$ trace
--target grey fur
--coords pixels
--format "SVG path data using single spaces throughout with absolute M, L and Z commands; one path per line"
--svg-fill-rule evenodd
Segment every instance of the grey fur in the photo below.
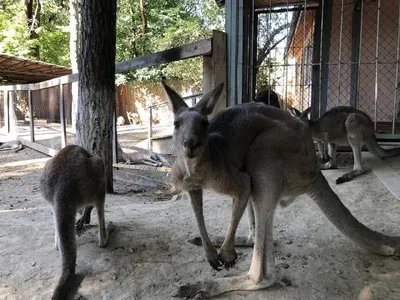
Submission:
M 343 175 L 336 180 L 337 184 L 349 181 L 358 176 L 370 170 L 362 165 L 361 147 L 365 145 L 371 153 L 380 158 L 389 158 L 400 154 L 400 148 L 395 148 L 387 150 L 380 147 L 377 142 L 374 132 L 374 124 L 370 117 L 365 113 L 352 107 L 346 106 L 336 106 L 325 113 L 318 119 L 313 121 L 306 118 L 306 114 L 304 112 L 300 115 L 309 125 L 311 129 L 313 138 L 318 142 L 318 147 L 322 160 L 325 164 L 320 167 L 323 169 L 330 169 L 337 168 L 336 161 L 336 149 L 337 145 L 346 146 L 351 146 L 354 157 L 354 167 L 352 171 Z
M 173 292 L 172 296 L 205 298 L 212 297 L 225 292 L 237 290 L 256 290 L 266 288 L 274 284 L 276 278 L 273 239 L 273 218 L 276 207 L 280 200 L 287 199 L 286 205 L 291 203 L 298 195 L 307 194 L 314 200 L 333 224 L 346 235 L 361 246 L 381 255 L 398 255 L 400 251 L 400 238 L 386 236 L 369 229 L 355 219 L 332 190 L 320 171 L 310 130 L 306 123 L 284 111 L 258 103 L 248 103 L 228 108 L 218 114 L 208 123 L 207 117 L 215 105 L 222 89 L 221 85 L 203 97 L 195 107 L 189 108 L 178 94 L 162 81 L 175 116 L 175 128 L 173 136 L 177 157 L 174 163 L 171 175 L 172 184 L 179 189 L 188 191 L 191 203 L 195 214 L 207 260 L 213 268 L 218 269 L 223 265 L 228 268 L 234 264 L 236 257 L 235 244 L 246 240 L 249 245 L 254 243 L 253 256 L 249 272 L 245 275 L 221 278 L 184 286 Z M 206 187 L 232 197 L 233 202 L 231 223 L 219 253 L 214 247 L 208 235 L 204 221 L 202 201 L 202 191 Z M 249 212 L 250 233 L 247 238 L 235 237 L 236 229 L 247 205 Z
M 45 199 L 52 205 L 55 227 L 55 247 L 59 250 L 62 264 L 62 273 L 52 297 L 53 300 L 69 299 L 69 293 L 74 277 L 77 251 L 76 240 L 75 218 L 78 211 L 81 207 L 86 207 L 84 217 L 86 217 L 86 223 L 90 222 L 90 213 L 92 205 L 96 207 L 98 216 L 99 226 L 99 246 L 102 247 L 106 246 L 108 238 L 108 233 L 105 226 L 104 208 L 106 193 L 106 182 L 105 167 L 103 159 L 98 156 L 92 156 L 86 150 L 79 146 L 75 145 L 69 145 L 59 151 L 59 153 L 45 164 L 40 180 L 40 185 L 41 191 Z M 89 221 L 87 219 L 89 212 Z

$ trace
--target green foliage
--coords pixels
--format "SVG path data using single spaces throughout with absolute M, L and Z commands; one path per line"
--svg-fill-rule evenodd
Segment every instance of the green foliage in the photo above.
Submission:
M 218 8 L 213 0 L 167 0 L 163 1 L 155 0 L 142 0 L 145 4 L 143 14 L 140 4 L 140 0 L 117 0 L 117 27 L 116 60 L 120 61 L 168 49 L 211 37 L 213 29 L 224 30 L 224 9 Z M 38 37 L 31 38 L 26 11 L 26 0 L 0 0 L 0 52 L 60 65 L 69 66 L 69 10 L 68 1 L 51 0 L 41 1 L 43 5 L 40 11 L 39 22 L 32 26 Z M 131 80 L 142 81 L 148 81 L 159 80 L 160 72 L 171 78 L 201 82 L 202 63 L 201 58 L 187 60 L 122 74 L 117 74 L 116 83 L 121 84 Z M 145 16 L 147 25 L 144 32 L 142 32 L 143 15 Z M 36 57 L 33 51 L 33 47 L 39 47 L 39 57 Z M 32 0 L 34 11 L 39 0 Z
M 117 61 L 144 55 L 194 42 L 202 39 L 211 37 L 213 29 L 224 30 L 224 10 L 217 7 L 214 0 L 204 0 L 200 2 L 192 0 L 171 0 L 167 1 L 147 0 L 146 14 L 147 20 L 147 31 L 143 34 L 141 30 L 142 19 L 139 1 L 118 0 L 117 25 Z M 117 85 L 131 80 L 140 81 L 158 81 L 161 73 L 169 78 L 201 82 L 202 66 L 201 58 L 191 59 L 139 70 L 125 74 L 117 74 Z
M 26 11 L 25 1 L 4 0 L 0 2 L 1 9 L 0 10 L 0 52 L 27 58 L 44 61 L 50 63 L 69 66 L 69 34 L 67 28 L 69 19 L 68 5 L 66 8 L 61 1 L 52 0 L 42 1 L 43 5 L 39 12 L 39 21 L 35 22 L 32 28 L 38 37 L 31 38 Z M 34 46 L 39 48 L 39 57 L 36 57 L 32 50 Z M 37 1 L 33 2 L 33 10 L 35 11 Z

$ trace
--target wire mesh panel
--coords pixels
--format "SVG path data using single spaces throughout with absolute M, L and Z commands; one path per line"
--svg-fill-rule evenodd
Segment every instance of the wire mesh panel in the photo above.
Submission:
M 28 95 L 28 91 L 8 91 L 8 95 L 9 99 L 8 103 L 9 113 L 9 129 L 12 136 L 30 139 L 30 129 L 29 116 Z
M 147 152 L 145 150 L 150 150 L 156 153 L 166 155 L 173 155 L 174 149 L 172 142 L 173 122 L 173 114 L 169 106 L 165 101 L 165 93 L 160 84 L 132 84 L 118 87 L 116 103 L 117 115 L 117 137 L 118 143 L 122 150 L 127 154 L 139 152 Z M 193 87 L 189 82 L 171 81 L 171 86 L 180 94 L 186 95 L 198 90 L 198 87 Z M 193 106 L 202 94 L 193 94 L 183 98 L 189 106 Z M 118 161 L 125 161 L 120 156 Z
M 342 105 L 353 106 L 367 113 L 375 123 L 376 132 L 385 133 L 400 133 L 399 116 L 399 97 L 398 92 L 399 76 L 399 26 L 400 26 L 399 0 L 377 0 L 373 1 L 357 0 L 322 0 L 318 2 L 304 0 L 295 5 L 283 0 L 268 7 L 257 10 L 257 56 L 255 67 L 257 91 L 267 88 L 272 88 L 281 95 L 284 102 L 300 110 L 304 109 L 313 103 L 317 106 L 319 115 L 332 107 Z
M 59 86 L 33 91 L 32 92 L 32 107 L 34 119 L 34 136 L 36 142 L 49 148 L 57 150 L 61 149 L 61 126 L 60 111 Z
M 311 105 L 312 70 L 313 68 L 313 37 L 315 17 L 315 8 L 311 7 L 306 7 L 302 9 L 291 6 L 274 8 L 272 6 L 258 13 L 258 25 L 256 71 L 256 90 L 258 92 L 264 89 L 272 89 L 281 95 L 282 102 L 301 110 L 306 108 Z

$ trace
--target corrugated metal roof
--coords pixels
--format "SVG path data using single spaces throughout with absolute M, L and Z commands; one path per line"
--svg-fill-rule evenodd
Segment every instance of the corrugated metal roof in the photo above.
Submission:
M 6 54 L 0 53 L 0 84 L 25 83 L 31 83 L 43 81 L 70 74 L 72 73 L 71 68 L 32 60 L 18 57 Z

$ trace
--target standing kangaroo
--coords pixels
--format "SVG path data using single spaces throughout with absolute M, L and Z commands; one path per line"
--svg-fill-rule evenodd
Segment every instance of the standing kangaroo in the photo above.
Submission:
M 213 110 L 222 91 L 223 83 L 208 93 L 194 107 L 189 108 L 178 94 L 167 85 L 163 79 L 162 83 L 174 114 L 174 127 L 173 139 L 176 149 L 177 157 L 174 163 L 171 175 L 172 182 L 176 187 L 187 191 L 193 208 L 208 262 L 216 269 L 233 265 L 236 258 L 235 244 L 245 244 L 246 238 L 235 237 L 236 229 L 248 203 L 250 230 L 250 235 L 247 239 L 248 246 L 254 243 L 252 262 L 248 273 L 244 275 L 214 279 L 190 285 L 182 286 L 173 292 L 172 296 L 205 298 L 236 290 L 259 290 L 273 285 L 276 279 L 273 238 L 273 220 L 276 207 L 279 201 L 286 198 L 293 199 L 300 194 L 307 194 L 315 201 L 322 211 L 337 228 L 359 245 L 381 255 L 400 255 L 400 238 L 387 236 L 371 230 L 356 220 L 333 191 L 319 169 L 310 129 L 306 123 L 282 110 L 257 103 L 248 103 L 228 108 L 218 113 L 210 121 L 206 118 Z M 203 188 L 209 188 L 233 198 L 232 215 L 227 234 L 218 255 L 207 233 L 203 214 L 202 195 Z
M 98 156 L 92 156 L 86 150 L 79 146 L 75 145 L 69 145 L 62 149 L 55 157 L 51 159 L 45 164 L 40 180 L 40 185 L 41 191 L 45 199 L 52 205 L 55 227 L 55 247 L 59 250 L 62 264 L 62 273 L 52 297 L 53 300 L 70 299 L 69 291 L 74 277 L 77 251 L 76 240 L 75 219 L 78 209 L 85 207 L 85 212 L 82 218 L 82 223 L 90 223 L 90 212 L 94 205 L 97 211 L 99 226 L 99 247 L 105 247 L 108 239 L 108 233 L 105 226 L 104 208 L 106 192 L 106 182 L 105 167 L 103 159 Z
M 337 145 L 347 146 L 350 145 L 352 149 L 354 157 L 354 170 L 339 177 L 336 181 L 337 184 L 349 181 L 369 170 L 362 165 L 361 149 L 365 144 L 371 153 L 380 158 L 389 158 L 400 154 L 400 148 L 396 148 L 388 150 L 381 148 L 378 144 L 374 132 L 374 124 L 370 117 L 365 113 L 352 107 L 344 106 L 337 106 L 324 113 L 320 118 L 314 121 L 307 119 L 307 113 L 303 112 L 300 117 L 308 123 L 311 129 L 313 139 L 318 142 L 318 148 L 324 162 L 328 162 L 320 168 L 325 169 L 332 169 L 337 168 L 336 159 L 336 149 Z

